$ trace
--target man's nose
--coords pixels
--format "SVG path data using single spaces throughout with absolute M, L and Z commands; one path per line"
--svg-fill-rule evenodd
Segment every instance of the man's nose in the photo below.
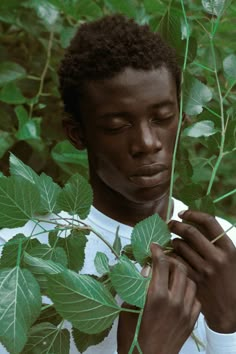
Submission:
M 141 154 L 145 154 L 154 153 L 158 151 L 162 148 L 162 144 L 159 138 L 158 129 L 152 124 L 148 122 L 145 122 L 145 123 L 137 127 L 133 130 L 133 134 L 131 144 L 131 152 L 134 157 L 138 156 Z

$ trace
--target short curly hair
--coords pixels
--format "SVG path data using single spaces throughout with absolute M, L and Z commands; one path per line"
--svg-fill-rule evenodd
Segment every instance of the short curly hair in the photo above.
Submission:
M 126 68 L 131 67 L 135 69 L 150 70 L 165 65 L 170 71 L 175 79 L 178 96 L 180 89 L 180 69 L 177 63 L 175 51 L 161 38 L 159 34 L 151 31 L 148 25 L 138 25 L 134 20 L 126 18 L 125 16 L 116 14 L 104 17 L 93 22 L 82 24 L 75 35 L 70 44 L 61 63 L 59 70 L 60 91 L 64 104 L 64 110 L 70 117 L 76 121 L 80 121 L 80 99 L 82 99 L 84 84 L 89 81 L 112 78 Z

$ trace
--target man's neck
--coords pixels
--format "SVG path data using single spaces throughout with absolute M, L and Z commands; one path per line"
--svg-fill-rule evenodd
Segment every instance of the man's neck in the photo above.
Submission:
M 155 201 L 140 203 L 135 203 L 128 201 L 120 195 L 115 198 L 111 196 L 109 192 L 104 194 L 103 193 L 101 197 L 95 190 L 94 195 L 94 207 L 104 214 L 113 219 L 126 225 L 133 226 L 142 220 L 156 213 L 158 213 L 163 220 L 166 220 L 167 216 L 169 197 L 169 190 L 163 195 Z

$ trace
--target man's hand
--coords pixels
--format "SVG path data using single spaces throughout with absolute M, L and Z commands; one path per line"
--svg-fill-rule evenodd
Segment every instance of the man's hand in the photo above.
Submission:
M 188 210 L 180 215 L 184 222 L 172 221 L 169 223 L 169 227 L 172 232 L 182 237 L 183 240 L 179 239 L 173 240 L 173 246 L 176 254 L 181 258 L 188 269 L 188 275 L 197 285 L 197 296 L 202 306 L 202 311 L 209 326 L 212 330 L 222 333 L 231 333 L 236 332 L 236 253 L 236 249 L 230 238 L 226 235 L 214 242 L 217 236 L 221 235 L 224 231 L 214 217 L 204 213 L 195 211 Z
M 152 257 L 152 275 L 149 287 L 138 339 L 141 348 L 144 354 L 177 354 L 191 333 L 200 312 L 200 304 L 196 298 L 196 285 L 187 276 L 186 268 L 181 263 L 172 261 L 169 257 L 165 256 L 161 248 L 153 244 L 151 245 Z M 128 354 L 134 335 L 137 322 L 137 315 L 132 313 L 122 312 L 119 319 L 118 336 L 118 354 Z

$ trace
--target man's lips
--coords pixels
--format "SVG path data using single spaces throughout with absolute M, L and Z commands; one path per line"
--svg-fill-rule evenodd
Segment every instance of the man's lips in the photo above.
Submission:
M 141 187 L 148 188 L 154 187 L 157 185 L 162 183 L 163 179 L 163 175 L 167 170 L 166 166 L 158 164 L 152 164 L 150 165 L 145 165 L 138 168 L 132 176 L 129 177 L 130 181 L 137 185 Z
M 165 166 L 161 164 L 157 164 L 157 163 L 155 164 L 143 165 L 136 169 L 134 173 L 133 173 L 131 177 L 144 176 L 152 176 L 157 174 L 167 169 L 166 166 Z

